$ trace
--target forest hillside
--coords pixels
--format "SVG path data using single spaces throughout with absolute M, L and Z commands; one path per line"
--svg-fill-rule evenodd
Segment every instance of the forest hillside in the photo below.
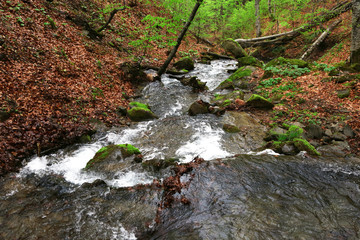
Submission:
M 153 79 L 139 71 L 140 66 L 160 66 L 166 58 L 195 1 L 183 2 L 179 1 L 133 0 L 126 1 L 96 0 L 82 1 L 78 0 L 9 0 L 0 2 L 0 175 L 18 169 L 25 158 L 34 154 L 44 154 L 71 143 L 87 142 L 96 129 L 109 127 L 130 125 L 130 120 L 122 113 L 128 108 L 128 104 L 136 94 L 137 86 Z M 320 24 L 297 37 L 281 44 L 245 48 L 246 52 L 266 62 L 277 57 L 299 58 L 314 41 L 333 21 L 343 20 L 306 60 L 310 62 L 316 61 L 314 70 L 299 79 L 301 86 L 297 88 L 306 89 L 308 95 L 300 91 L 289 95 L 287 103 L 294 107 L 290 109 L 284 105 L 277 107 L 267 121 L 271 123 L 275 122 L 287 112 L 286 118 L 296 120 L 301 117 L 317 122 L 326 121 L 330 114 L 337 120 L 348 121 L 355 129 L 360 127 L 354 119 L 359 117 L 359 101 L 358 82 L 352 82 L 350 98 L 340 99 L 336 96 L 336 91 L 344 87 L 334 82 L 322 82 L 335 64 L 348 61 L 350 53 L 351 31 L 351 10 L 327 22 Z M 199 60 L 202 52 L 215 52 L 219 54 L 226 54 L 220 45 L 226 38 L 256 38 L 254 7 L 253 1 L 209 1 L 204 3 L 180 47 L 174 61 L 186 56 Z M 314 1 L 274 1 L 276 9 L 269 10 L 268 1 L 262 1 L 260 7 L 262 36 L 289 31 L 304 24 L 339 3 L 331 0 Z M 274 97 L 272 89 L 261 89 L 269 98 Z M 112 13 L 114 17 L 106 28 L 102 30 Z M 314 96 L 323 96 L 316 104 L 313 100 Z M 311 116 L 309 109 L 317 114 Z M 354 143 L 354 152 L 359 147 Z M 297 6 L 292 2 L 301 2 Z M 286 76 L 288 81 L 293 76 Z

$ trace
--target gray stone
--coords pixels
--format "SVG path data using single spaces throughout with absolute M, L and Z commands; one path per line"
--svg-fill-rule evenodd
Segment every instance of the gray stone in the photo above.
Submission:
M 347 137 L 343 134 L 339 132 L 335 132 L 331 137 L 335 140 L 337 140 L 342 141 L 347 139 Z
M 321 127 L 317 125 L 313 124 L 308 125 L 310 126 L 305 127 L 306 135 L 305 133 L 306 138 L 311 139 L 321 139 L 323 135 L 323 131 Z
M 326 136 L 331 137 L 333 134 L 331 130 L 332 129 L 326 129 L 324 133 Z
M 296 154 L 297 150 L 294 145 L 290 144 L 286 144 L 282 147 L 281 151 L 282 149 L 283 154 L 289 155 L 293 155 Z
M 255 108 L 270 109 L 272 109 L 274 106 L 275 105 L 263 97 L 259 95 L 255 94 L 254 94 L 247 100 L 246 104 L 251 106 Z
M 351 138 L 355 136 L 355 134 L 352 128 L 347 124 L 346 126 L 345 124 L 343 131 L 345 136 L 349 137 Z

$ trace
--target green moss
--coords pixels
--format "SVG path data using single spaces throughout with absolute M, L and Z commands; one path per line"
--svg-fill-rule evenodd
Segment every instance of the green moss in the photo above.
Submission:
M 252 72 L 250 69 L 245 69 L 244 71 L 244 67 L 242 67 L 240 68 L 227 79 L 227 81 L 232 81 L 232 82 L 240 79 L 247 76 L 251 76 Z
M 229 124 L 225 124 L 223 125 L 223 129 L 225 132 L 232 133 L 236 133 L 240 132 L 240 129 L 237 127 L 233 125 Z
M 296 139 L 293 139 L 294 144 L 297 149 L 301 151 L 305 151 L 311 155 L 318 156 L 322 155 L 307 141 L 307 140 L 299 138 L 294 138 Z
M 122 154 L 123 154 L 123 157 L 128 157 L 134 154 L 141 154 L 140 150 L 137 148 L 129 144 L 121 144 L 117 145 L 111 145 L 103 147 L 99 150 L 98 150 L 93 158 L 89 161 L 88 162 L 85 168 L 85 169 L 89 169 L 90 168 L 95 164 L 104 160 L 112 153 L 116 150 L 120 149 Z
M 265 68 L 270 67 L 276 66 L 289 64 L 298 66 L 300 68 L 304 68 L 310 66 L 308 65 L 310 64 L 305 61 L 298 59 L 289 59 L 281 57 L 274 59 L 269 62 L 266 64 Z
M 239 58 L 238 61 L 238 66 L 249 66 L 249 65 L 251 66 L 262 67 L 263 65 L 259 60 L 254 57 L 250 56 L 246 56 L 246 57 Z
M 292 139 L 297 138 L 301 137 L 302 134 L 304 130 L 298 126 L 294 125 L 291 125 L 288 130 L 287 134 L 288 138 L 288 140 L 294 140 Z
M 247 101 L 246 103 L 251 106 L 256 108 L 271 109 L 274 107 L 274 104 L 273 104 L 268 100 L 261 96 L 256 94 L 253 94 Z
M 146 104 L 145 104 L 138 102 L 130 102 L 129 105 L 133 107 L 136 107 L 145 109 L 150 110 L 148 105 Z

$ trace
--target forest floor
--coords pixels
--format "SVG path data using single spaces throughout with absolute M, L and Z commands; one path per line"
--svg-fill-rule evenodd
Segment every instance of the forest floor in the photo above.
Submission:
M 23 159 L 36 153 L 77 142 L 84 136 L 92 132 L 96 124 L 101 124 L 106 126 L 127 125 L 129 120 L 119 114 L 119 108 L 127 106 L 136 89 L 135 79 L 122 70 L 126 62 L 134 62 L 142 57 L 142 64 L 160 65 L 166 58 L 169 48 L 155 45 L 145 50 L 129 46 L 130 42 L 140 38 L 146 29 L 142 19 L 148 14 L 166 16 L 156 4 L 145 5 L 141 2 L 117 14 L 110 27 L 102 32 L 101 36 L 91 36 L 91 30 L 101 27 L 105 20 L 100 9 L 104 9 L 106 1 L 74 1 L 68 0 L 49 2 L 41 0 L 12 0 L 0 3 L 0 116 L 7 120 L 0 121 L 0 175 L 10 171 L 15 171 L 21 166 Z M 279 111 L 293 112 L 285 117 L 290 119 L 306 114 L 305 109 L 317 112 L 315 120 L 334 116 L 340 120 L 349 122 L 355 130 L 360 128 L 358 120 L 360 105 L 358 95 L 359 83 L 352 87 L 350 98 L 338 99 L 335 91 L 343 87 L 330 81 L 325 84 L 321 81 L 328 74 L 323 71 L 315 71 L 295 79 L 307 93 L 293 96 L 283 108 L 291 105 L 291 109 L 276 109 L 269 117 L 270 121 L 281 121 L 276 117 Z M 311 60 L 320 58 L 319 62 L 330 64 L 346 60 L 349 56 L 350 36 L 350 15 L 342 14 L 344 21 L 324 43 L 321 48 L 311 56 Z M 182 43 L 175 60 L 188 55 L 198 59 L 200 52 L 209 51 L 222 53 L 219 47 L 211 48 L 205 45 L 197 43 L 195 38 L 189 34 Z M 311 42 L 305 35 L 288 46 L 274 48 L 270 54 L 267 49 L 263 52 L 267 57 L 282 56 L 296 58 Z M 299 98 L 304 99 L 304 104 L 298 104 Z M 354 151 L 360 147 L 353 144 Z M 295 81 L 289 78 L 285 81 Z

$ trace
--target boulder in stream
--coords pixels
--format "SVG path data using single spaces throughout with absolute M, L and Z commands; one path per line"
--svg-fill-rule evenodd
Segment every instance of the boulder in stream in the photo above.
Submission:
M 216 89 L 216 90 L 229 89 L 236 89 L 234 88 L 247 89 L 248 87 L 248 82 L 252 73 L 255 69 L 256 68 L 246 67 L 242 67 L 240 68 L 228 78 L 219 84 L 219 85 Z
M 158 118 L 150 109 L 148 105 L 137 102 L 132 102 L 128 105 L 130 105 L 131 109 L 127 111 L 127 114 L 129 118 L 133 121 L 145 121 Z
M 114 174 L 118 171 L 128 168 L 135 163 L 141 161 L 141 153 L 139 149 L 129 144 L 121 144 L 117 145 L 111 145 L 101 148 L 90 161 L 89 161 L 84 169 L 99 172 L 107 174 Z
M 199 101 L 194 102 L 190 107 L 188 111 L 188 112 L 190 116 L 194 116 L 200 114 L 204 114 L 209 113 L 209 108 L 210 104 L 201 100 L 197 100 Z
M 177 70 L 181 70 L 184 69 L 189 71 L 194 69 L 194 62 L 191 57 L 186 57 L 182 58 L 178 61 L 174 63 L 174 65 Z
M 185 77 L 180 79 L 180 81 L 183 85 L 190 86 L 192 87 L 194 92 L 205 91 L 203 90 L 208 90 L 208 87 L 206 86 L 206 82 L 203 82 L 200 80 L 195 76 L 191 77 Z

